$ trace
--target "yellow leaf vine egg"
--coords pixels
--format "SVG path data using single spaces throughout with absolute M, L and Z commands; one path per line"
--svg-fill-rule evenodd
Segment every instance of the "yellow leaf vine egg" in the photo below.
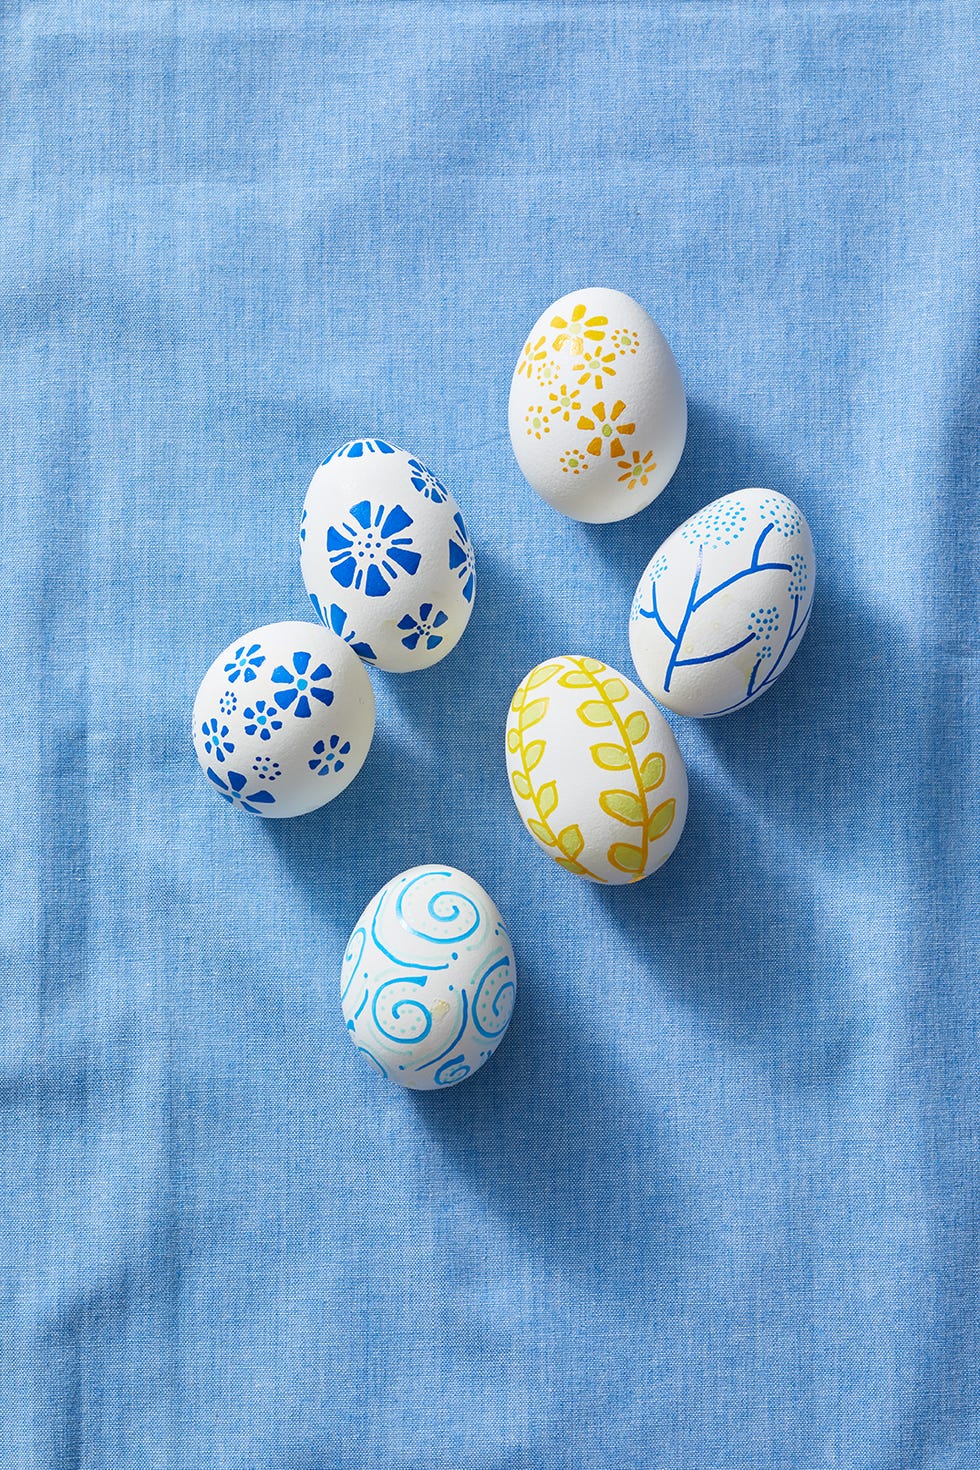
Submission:
M 528 335 L 513 375 L 509 405 L 509 429 L 515 457 L 528 483 L 552 507 L 577 520 L 596 524 L 621 520 L 645 508 L 666 486 L 678 465 L 686 440 L 687 412 L 684 389 L 677 363 L 661 330 L 638 303 L 620 291 L 590 287 L 562 297 L 544 312 Z
M 506 726 L 506 761 L 510 787 L 521 818 L 535 842 L 567 871 L 597 882 L 619 884 L 635 882 L 654 872 L 672 854 L 684 827 L 688 803 L 688 783 L 685 765 L 670 727 L 656 706 L 636 685 L 598 659 L 567 654 L 540 663 L 523 680 L 512 699 Z

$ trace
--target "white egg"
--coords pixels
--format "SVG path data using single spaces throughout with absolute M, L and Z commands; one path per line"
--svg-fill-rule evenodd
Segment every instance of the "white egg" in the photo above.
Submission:
M 550 506 L 582 522 L 603 523 L 625 519 L 646 507 L 666 486 L 681 459 L 687 432 L 687 406 L 679 369 L 664 335 L 644 309 L 621 291 L 590 287 L 561 297 L 534 323 L 515 369 L 509 399 L 509 430 L 515 457 L 528 483 Z
M 744 489 L 714 501 L 682 524 L 661 546 L 642 575 L 633 601 L 630 623 L 631 652 L 639 678 L 660 703 L 679 714 L 711 718 L 738 709 L 762 695 L 788 665 L 807 626 L 812 606 L 815 569 L 812 539 L 804 515 L 790 499 L 769 489 Z
M 413 1090 L 432 1090 L 452 1085 L 473 1074 L 493 1054 L 509 1024 L 515 993 L 514 954 L 502 918 L 484 889 L 465 873 L 447 866 L 414 867 L 393 879 L 369 902 L 351 935 L 342 965 L 341 1002 L 348 1031 L 359 1052 L 385 1077 Z
M 474 553 L 459 507 L 450 492 L 417 458 L 381 440 L 357 440 L 334 450 L 315 473 L 306 497 L 301 526 L 301 568 L 307 591 L 320 619 L 356 651 L 359 657 L 383 670 L 402 672 L 430 667 L 446 656 L 458 642 L 469 621 L 475 589 Z
M 220 654 L 202 680 L 193 708 L 194 750 L 213 790 L 232 805 L 268 818 L 289 818 L 314 810 L 340 794 L 356 776 L 367 756 L 375 727 L 375 700 L 365 666 L 337 636 L 317 624 L 288 620 L 262 627 L 235 640 Z
M 655 871 L 673 852 L 685 824 L 689 796 L 686 768 L 673 735 L 662 714 L 639 688 L 597 658 L 563 655 L 540 664 L 523 680 L 512 700 L 506 728 L 506 760 L 512 790 L 520 816 L 537 844 L 568 871 L 598 882 L 620 884 L 638 881 Z

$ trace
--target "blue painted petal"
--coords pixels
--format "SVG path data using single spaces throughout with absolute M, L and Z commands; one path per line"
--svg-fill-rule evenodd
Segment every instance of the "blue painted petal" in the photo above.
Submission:
M 358 523 L 366 530 L 371 524 L 371 507 L 369 501 L 362 501 L 351 508 L 351 514 Z
M 398 629 L 401 630 L 406 631 L 416 626 L 416 620 L 411 616 L 406 614 L 397 624 Z
M 309 597 L 318 618 L 321 622 L 326 623 L 326 618 L 318 598 L 315 593 L 310 593 Z
M 335 526 L 330 526 L 328 530 L 326 543 L 328 551 L 332 551 L 345 550 L 349 549 L 352 543 L 350 538 L 346 537 Z
M 321 764 L 321 760 L 318 758 L 309 760 L 308 764 L 311 771 L 316 771 Z
M 393 447 L 383 441 L 378 440 L 375 441 L 376 447 L 382 454 L 392 454 L 396 452 Z
M 228 771 L 228 781 L 230 786 L 236 793 L 241 792 L 247 783 L 247 779 L 246 775 L 232 771 Z
M 331 669 L 325 663 L 321 663 L 317 667 L 310 675 L 311 680 L 318 681 L 331 676 Z
M 410 650 L 414 650 L 419 640 L 420 632 L 417 630 L 402 639 L 403 645 Z
M 440 611 L 436 616 L 432 625 L 437 628 L 443 626 L 448 620 L 448 616 L 444 611 Z
M 362 642 L 357 642 L 350 645 L 357 656 L 363 659 L 374 661 L 376 659 L 376 655 L 370 645 Z
M 259 651 L 261 645 L 257 643 L 248 648 L 248 653 L 249 657 L 250 657 Z
M 449 546 L 449 566 L 450 570 L 456 570 L 467 563 L 467 553 L 465 548 L 455 541 L 450 541 Z
M 350 742 L 345 741 L 340 749 L 340 754 L 345 755 L 349 754 L 351 747 Z
M 385 537 L 391 537 L 413 525 L 413 520 L 401 506 L 396 504 L 387 515 L 381 528 L 381 534 Z
M 293 664 L 296 671 L 301 675 L 305 674 L 313 656 L 308 652 L 302 651 L 298 651 L 293 654 Z
M 329 618 L 329 624 L 335 633 L 342 635 L 346 622 L 347 612 L 336 604 L 331 604 Z
M 423 621 L 429 618 L 432 611 L 432 603 L 426 603 L 421 605 L 420 610 L 420 616 Z
M 311 717 L 311 708 L 305 692 L 300 697 L 296 705 L 294 713 L 299 718 L 305 719 Z
M 390 587 L 376 565 L 372 564 L 368 571 L 365 588 L 366 595 L 370 597 L 379 597 L 387 595 Z
M 337 772 L 341 772 L 344 768 L 344 762 L 341 760 L 337 760 L 333 769 Z
M 334 579 L 343 587 L 349 588 L 354 580 L 356 569 L 356 563 L 353 557 L 347 556 L 332 567 L 331 572 Z
M 249 667 L 244 670 L 244 682 L 253 682 L 257 677 L 255 670 Z
M 463 540 L 468 542 L 469 538 L 461 513 L 458 511 L 453 515 L 454 522 Z
M 292 672 L 288 670 L 283 666 L 279 664 L 272 673 L 272 682 L 281 683 L 292 683 L 294 676 Z
M 443 639 L 440 635 L 431 634 L 428 639 L 427 644 L 428 649 L 431 650 L 440 645 Z
M 241 671 L 232 665 L 225 665 L 225 671 L 229 676 L 229 683 L 234 683 L 237 679 Z
M 471 573 L 463 589 L 464 599 L 469 602 L 472 601 L 474 588 L 474 575 Z
M 226 783 L 210 766 L 207 770 L 207 775 L 221 790 L 223 794 L 227 792 L 228 788 Z
M 333 691 L 328 688 L 314 686 L 310 688 L 309 693 L 320 702 L 328 706 L 333 702 L 334 696 Z
M 393 546 L 388 551 L 389 558 L 397 563 L 410 575 L 414 575 L 420 565 L 421 557 L 418 553 L 409 551 L 397 546 Z
M 297 697 L 297 692 L 295 688 L 290 688 L 284 690 L 278 691 L 275 695 L 276 702 L 282 710 L 287 710 Z
M 248 800 L 255 803 L 262 804 L 272 804 L 276 801 L 272 793 L 260 788 L 257 792 L 249 794 Z
M 359 458 L 363 456 L 363 452 L 364 446 L 362 441 L 355 441 L 350 444 L 346 451 L 346 457 L 353 458 Z

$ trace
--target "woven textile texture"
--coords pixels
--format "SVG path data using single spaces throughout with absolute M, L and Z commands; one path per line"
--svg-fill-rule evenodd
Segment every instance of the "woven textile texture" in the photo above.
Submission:
M 659 4 L 8 3 L 0 11 L 0 458 L 4 623 L 0 1060 L 0 1466 L 22 1470 L 975 1470 L 980 1460 L 980 1024 L 976 959 L 979 14 L 975 4 L 680 0 Z M 728 720 L 672 721 L 692 778 L 690 822 L 674 859 L 650 881 L 611 892 L 573 879 L 532 847 L 507 791 L 501 734 L 510 693 L 532 665 L 554 653 L 594 654 L 629 675 L 629 599 L 652 550 L 693 509 L 741 485 L 784 490 L 805 509 L 818 552 L 817 608 L 799 654 L 769 694 Z M 313 468 L 341 441 L 375 433 L 420 455 L 459 497 L 477 550 L 476 610 L 462 643 L 427 674 L 377 677 L 379 729 L 364 771 L 343 798 L 307 819 L 263 823 L 214 799 L 189 746 L 190 705 L 203 670 L 234 636 L 277 618 L 312 617 L 298 571 L 298 515 Z M 675 479 L 643 515 L 605 528 L 568 522 L 537 500 L 516 470 L 505 427 L 510 374 L 527 330 L 551 300 L 588 283 L 625 289 L 659 320 L 680 362 L 690 401 L 689 443 Z M 395 872 L 431 860 L 463 867 L 489 890 L 509 922 L 519 965 L 515 1020 L 495 1059 L 463 1086 L 423 1097 L 380 1082 L 346 1040 L 337 991 L 343 944 L 364 903 Z

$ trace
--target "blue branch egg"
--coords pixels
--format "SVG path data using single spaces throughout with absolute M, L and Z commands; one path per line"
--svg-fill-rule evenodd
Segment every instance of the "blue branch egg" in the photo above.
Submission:
M 815 566 L 811 533 L 802 512 L 788 497 L 767 489 L 744 489 L 716 500 L 683 523 L 660 547 L 641 576 L 631 609 L 630 647 L 639 679 L 660 703 L 682 716 L 713 717 L 732 712 L 760 697 L 789 664 L 808 625 L 813 601 Z
M 369 902 L 350 936 L 341 972 L 341 1002 L 348 1033 L 364 1060 L 383 1076 L 413 1090 L 434 1090 L 452 1085 L 475 1073 L 493 1054 L 509 1024 L 515 993 L 514 953 L 501 916 L 486 891 L 468 875 L 449 866 L 417 866 L 395 877 Z

